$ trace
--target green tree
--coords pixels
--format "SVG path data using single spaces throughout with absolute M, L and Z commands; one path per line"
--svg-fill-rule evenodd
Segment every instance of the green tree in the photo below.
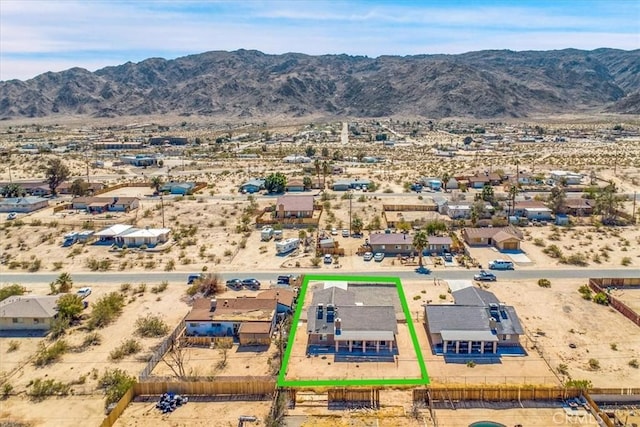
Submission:
M 325 158 L 329 157 L 329 149 L 327 147 L 323 147 L 321 151 L 322 157 Z
M 72 183 L 70 189 L 72 195 L 77 196 L 85 196 L 88 194 L 89 190 L 89 184 L 86 182 L 81 178 L 76 178 Z
M 426 230 L 427 235 L 435 235 L 440 232 L 444 232 L 447 230 L 447 226 L 445 222 L 440 220 L 433 220 L 428 222 L 427 222 L 424 228 L 425 232 Z
M 22 295 L 26 293 L 26 288 L 18 284 L 14 284 L 12 285 L 5 286 L 1 288 L 0 289 L 0 301 L 1 301 L 11 296 Z
M 444 192 L 448 191 L 447 190 L 447 185 L 450 179 L 451 179 L 451 175 L 447 172 L 445 172 L 442 177 L 442 184 Z
M 161 177 L 159 176 L 154 176 L 151 178 L 150 185 L 151 187 L 155 189 L 155 191 L 159 193 L 161 186 L 162 188 L 163 182 L 163 181 Z
M 0 193 L 3 197 L 10 198 L 20 197 L 26 195 L 25 191 L 19 184 L 15 183 L 10 183 L 0 188 Z
M 414 235 L 413 240 L 413 246 L 418 253 L 419 257 L 419 266 L 423 265 L 422 255 L 423 257 L 423 251 L 428 245 L 428 236 L 426 232 L 421 230 Z
M 57 195 L 57 188 L 60 184 L 68 179 L 70 175 L 70 172 L 68 168 L 59 158 L 54 158 L 49 160 L 48 166 L 46 167 L 45 172 L 46 180 L 53 195 Z
M 57 301 L 58 313 L 59 316 L 64 317 L 70 320 L 77 318 L 84 308 L 82 299 L 79 295 L 73 294 L 65 294 L 60 297 Z
M 311 177 L 307 176 L 306 175 L 303 179 L 303 185 L 305 190 L 311 189 L 313 184 Z
M 518 186 L 516 185 L 511 185 L 509 188 L 509 200 L 510 198 L 509 214 L 512 215 L 514 211 L 515 205 L 515 199 L 517 195 L 519 192 Z
M 279 172 L 275 172 L 268 176 L 265 180 L 265 189 L 270 193 L 283 193 L 286 186 L 287 180 L 285 175 Z
M 61 293 L 67 293 L 71 290 L 73 285 L 73 281 L 69 273 L 63 272 L 58 277 L 55 281 L 50 284 L 51 289 L 54 294 Z
M 492 203 L 494 202 L 494 191 L 492 186 L 490 185 L 484 185 L 483 189 L 482 187 L 481 199 L 487 202 Z
M 327 174 L 328 176 L 331 172 L 331 165 L 326 160 L 322 162 L 323 185 L 323 189 L 325 186 L 326 180 Z
M 313 146 L 309 145 L 305 147 L 305 153 L 307 157 L 312 157 L 316 154 L 316 150 Z
M 354 216 L 351 222 L 351 228 L 353 233 L 355 234 L 359 234 L 362 232 L 363 226 L 363 222 L 362 220 L 358 215 Z
M 560 185 L 555 185 L 551 190 L 547 200 L 547 206 L 551 209 L 554 214 L 561 214 L 565 212 L 565 208 L 566 194 L 565 189 Z
M 471 208 L 471 212 L 470 214 L 473 225 L 475 226 L 477 225 L 480 218 L 484 215 L 486 211 L 485 202 L 484 200 L 477 200 L 472 204 Z
M 318 181 L 320 180 L 320 175 L 322 167 L 322 165 L 320 159 L 315 159 L 314 162 L 314 167 Z
M 614 183 L 611 182 L 607 185 L 599 190 L 595 200 L 595 211 L 602 216 L 602 223 L 606 225 L 615 225 L 617 222 L 618 212 L 621 208 L 623 203 L 623 197 L 617 195 L 617 189 Z

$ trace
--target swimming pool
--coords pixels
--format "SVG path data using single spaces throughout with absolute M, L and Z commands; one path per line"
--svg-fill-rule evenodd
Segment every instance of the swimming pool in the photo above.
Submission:
M 469 427 L 506 427 L 505 425 L 500 423 L 488 421 L 478 421 L 480 422 L 475 422 L 469 425 Z

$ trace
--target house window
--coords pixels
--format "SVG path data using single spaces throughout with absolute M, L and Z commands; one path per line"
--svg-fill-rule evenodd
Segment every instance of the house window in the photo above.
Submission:
M 33 324 L 38 324 L 40 323 L 40 319 L 36 318 L 33 318 Z
M 383 252 L 385 249 L 385 245 L 380 245 L 380 248 Z
M 23 319 L 16 318 L 12 318 L 12 323 L 22 323 L 21 320 Z
M 504 340 L 508 340 L 510 339 L 510 335 L 509 334 L 505 334 L 504 336 Z
M 193 328 L 198 327 L 199 327 L 199 323 L 189 323 L 190 328 L 191 327 L 195 327 Z
M 386 341 L 382 340 L 379 342 L 381 346 L 386 346 Z
M 327 334 L 321 334 L 320 337 L 320 339 L 318 340 L 322 341 L 326 341 L 327 339 Z
M 397 245 L 396 244 L 395 249 L 401 249 L 401 245 Z

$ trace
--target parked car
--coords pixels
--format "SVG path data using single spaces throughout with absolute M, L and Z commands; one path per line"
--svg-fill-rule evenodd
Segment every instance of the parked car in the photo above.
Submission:
M 349 237 L 349 230 L 345 229 L 343 229 L 342 232 L 342 237 L 346 237 L 345 238 Z
M 445 253 L 443 256 L 444 261 L 447 262 L 451 262 L 453 261 L 453 257 L 452 254 L 448 253 Z
M 292 281 L 296 280 L 296 276 L 295 276 L 291 274 L 287 275 L 281 275 L 277 277 L 277 285 L 290 285 Z
M 337 236 L 338 234 L 338 232 L 336 228 L 332 228 L 331 233 L 331 235 Z
M 247 288 L 252 289 L 257 289 L 260 287 L 260 283 L 257 279 L 253 278 L 249 278 L 242 280 L 242 285 Z
M 479 281 L 496 281 L 497 279 L 494 273 L 488 272 L 482 269 L 479 273 L 474 275 L 474 280 Z
M 204 275 L 200 273 L 198 274 L 192 274 L 188 276 L 187 284 L 190 285 L 191 285 L 196 281 L 202 278 L 203 276 Z
M 75 293 L 83 299 L 86 298 L 91 294 L 92 290 L 90 287 L 82 287 Z
M 489 269 L 494 270 L 513 270 L 514 266 L 513 262 L 499 259 L 488 262 L 490 263 L 489 264 Z
M 7 220 L 13 220 L 17 218 L 17 214 L 16 212 L 12 212 L 7 215 Z
M 331 254 L 325 254 L 323 258 L 323 262 L 326 264 L 332 264 L 333 262 L 333 256 L 332 258 Z
M 376 253 L 374 256 L 374 261 L 379 262 L 380 262 L 384 259 L 385 255 L 384 253 Z
M 230 279 L 226 281 L 226 286 L 232 289 L 236 290 L 242 288 L 243 284 L 243 282 L 241 279 L 233 278 L 235 279 Z
M 372 260 L 374 256 L 373 253 L 369 252 L 366 252 L 363 257 L 364 261 L 370 261 Z

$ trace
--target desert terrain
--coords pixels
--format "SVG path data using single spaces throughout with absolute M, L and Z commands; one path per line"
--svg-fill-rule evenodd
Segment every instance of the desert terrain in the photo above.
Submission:
M 478 268 L 461 266 L 458 259 L 446 266 L 439 257 L 423 257 L 430 275 L 414 274 L 417 258 L 407 263 L 389 255 L 382 262 L 366 261 L 356 253 L 372 233 L 388 229 L 382 212 L 385 204 L 422 204 L 444 195 L 455 202 L 472 202 L 480 190 L 414 193 L 408 187 L 420 177 L 455 176 L 490 170 L 514 175 L 516 170 L 545 175 L 558 168 L 582 173 L 587 182 L 593 172 L 597 183 L 615 182 L 625 214 L 639 213 L 633 199 L 640 186 L 640 137 L 609 134 L 618 120 L 587 121 L 556 121 L 501 124 L 506 138 L 498 142 L 481 142 L 481 135 L 440 130 L 411 133 L 413 126 L 372 120 L 357 125 L 374 135 L 385 132 L 397 138 L 394 146 L 357 139 L 350 132 L 343 142 L 342 131 L 352 124 L 337 122 L 316 125 L 281 123 L 266 130 L 259 126 L 173 126 L 170 132 L 208 141 L 197 146 L 157 148 L 164 156 L 163 167 L 139 168 L 118 164 L 117 155 L 96 150 L 28 153 L 17 149 L 22 143 L 60 145 L 83 134 L 80 121 L 57 125 L 24 121 L 0 125 L 0 145 L 5 152 L 0 163 L 0 182 L 45 179 L 44 167 L 51 158 L 61 157 L 69 167 L 72 177 L 109 185 L 134 184 L 101 195 L 105 197 L 140 197 L 140 207 L 128 213 L 88 214 L 82 211 L 53 209 L 72 200 L 68 194 L 51 199 L 47 208 L 9 220 L 4 213 L 0 218 L 0 287 L 15 283 L 2 278 L 19 274 L 30 295 L 46 295 L 50 285 L 29 279 L 43 275 L 94 273 L 113 276 L 113 280 L 96 283 L 74 281 L 73 289 L 92 286 L 85 315 L 89 317 L 95 301 L 113 291 L 123 294 L 126 303 L 119 318 L 97 331 L 101 343 L 80 349 L 89 332 L 80 324 L 69 329 L 62 338 L 74 349 L 43 369 L 32 363 L 41 344 L 54 345 L 47 337 L 0 337 L 0 381 L 12 387 L 1 403 L 0 417 L 38 426 L 76 426 L 80 419 L 98 425 L 104 417 L 104 396 L 97 379 L 108 369 L 120 369 L 136 378 L 162 339 L 134 337 L 134 324 L 140 316 L 159 316 L 172 332 L 190 308 L 185 293 L 189 273 L 217 273 L 223 280 L 261 274 L 263 290 L 272 285 L 278 273 L 367 273 L 400 277 L 432 383 L 455 385 L 502 384 L 559 385 L 570 379 L 589 380 L 594 387 L 633 387 L 640 383 L 640 370 L 630 362 L 640 359 L 640 329 L 612 308 L 583 299 L 577 290 L 588 281 L 570 277 L 573 271 L 629 272 L 629 277 L 640 276 L 640 228 L 636 225 L 604 226 L 597 217 L 574 217 L 570 226 L 523 225 L 522 257 L 515 257 L 516 271 L 534 275 L 539 270 L 551 275 L 525 279 L 499 273 L 497 282 L 474 284 L 494 292 L 500 300 L 514 306 L 527 333 L 521 339 L 527 357 L 503 357 L 500 364 L 448 364 L 432 353 L 424 326 L 424 303 L 452 303 L 446 279 L 463 275 L 470 280 Z M 318 227 L 303 230 L 314 242 L 286 256 L 277 256 L 274 241 L 263 242 L 254 221 L 259 212 L 274 205 L 278 196 L 240 193 L 239 186 L 247 180 L 280 171 L 291 178 L 314 177 L 329 184 L 340 179 L 365 178 L 377 183 L 376 191 L 309 191 L 324 208 Z M 235 425 L 239 415 L 256 415 L 264 424 L 271 402 L 193 402 L 166 416 L 153 409 L 154 402 L 135 401 L 115 425 L 197 425 L 202 414 L 220 417 L 220 425 Z M 191 347 L 186 368 L 196 377 L 272 375 L 276 345 L 262 351 L 242 351 L 234 345 L 223 370 L 216 368 L 222 355 L 218 349 Z M 81 244 L 61 248 L 64 233 L 86 229 L 97 231 L 119 222 L 149 228 L 170 227 L 173 235 L 169 242 L 152 250 Z M 405 392 L 387 394 L 386 407 L 372 419 L 358 412 L 347 413 L 340 421 L 322 412 L 321 405 L 297 406 L 288 425 L 373 425 L 424 425 L 407 415 L 412 409 Z M 553 409 L 478 413 L 472 409 L 438 417 L 441 426 L 487 419 L 513 424 L 523 416 L 547 426 Z M 365 226 L 361 237 L 332 236 L 346 254 L 331 265 L 319 264 L 313 245 L 321 236 L 345 229 L 356 215 Z M 283 156 L 303 153 L 310 146 L 344 170 L 340 175 L 317 173 L 313 164 L 283 163 Z M 206 183 L 205 188 L 191 195 L 153 196 L 150 178 Z M 27 394 L 37 378 L 70 384 L 70 396 L 35 401 Z M 329 362 L 320 358 L 307 359 L 301 351 L 294 353 L 289 373 L 313 379 Z M 485 268 L 490 260 L 511 257 L 492 248 L 467 247 L 469 257 Z M 420 377 L 410 359 L 404 369 L 392 374 L 388 366 L 368 366 L 379 377 Z M 116 362 L 109 355 L 130 336 L 139 342 L 141 350 Z M 638 289 L 613 289 L 610 293 L 639 311 Z M 535 143 L 518 143 L 518 134 L 543 126 L 546 139 Z M 546 199 L 551 187 L 521 189 L 518 200 Z M 330 367 L 337 378 L 367 377 L 356 366 Z M 139 139 L 154 124 L 117 130 L 118 138 Z M 166 290 L 151 292 L 161 284 L 144 280 L 145 273 L 167 273 Z M 165 378 L 173 373 L 162 361 L 152 373 Z M 508 190 L 502 186 L 494 188 L 496 200 L 508 200 Z M 139 278 L 125 286 L 114 273 L 129 274 Z M 459 238 L 461 229 L 443 215 L 437 214 Z M 284 238 L 301 237 L 301 229 L 283 229 Z M 231 132 L 236 139 L 218 145 L 214 140 Z M 109 121 L 96 121 L 93 125 L 98 136 Z M 370 164 L 357 160 L 369 155 L 382 160 Z M 462 143 L 465 136 L 475 139 L 467 151 Z M 539 287 L 538 279 L 549 278 L 550 288 Z M 251 294 L 226 290 L 221 297 Z M 626 129 L 637 130 L 638 122 L 624 123 Z M 104 160 L 101 168 L 93 165 L 98 158 Z M 294 134 L 307 137 L 290 142 Z M 454 156 L 437 155 L 450 149 Z M 565 142 L 554 142 L 556 135 L 565 138 Z

